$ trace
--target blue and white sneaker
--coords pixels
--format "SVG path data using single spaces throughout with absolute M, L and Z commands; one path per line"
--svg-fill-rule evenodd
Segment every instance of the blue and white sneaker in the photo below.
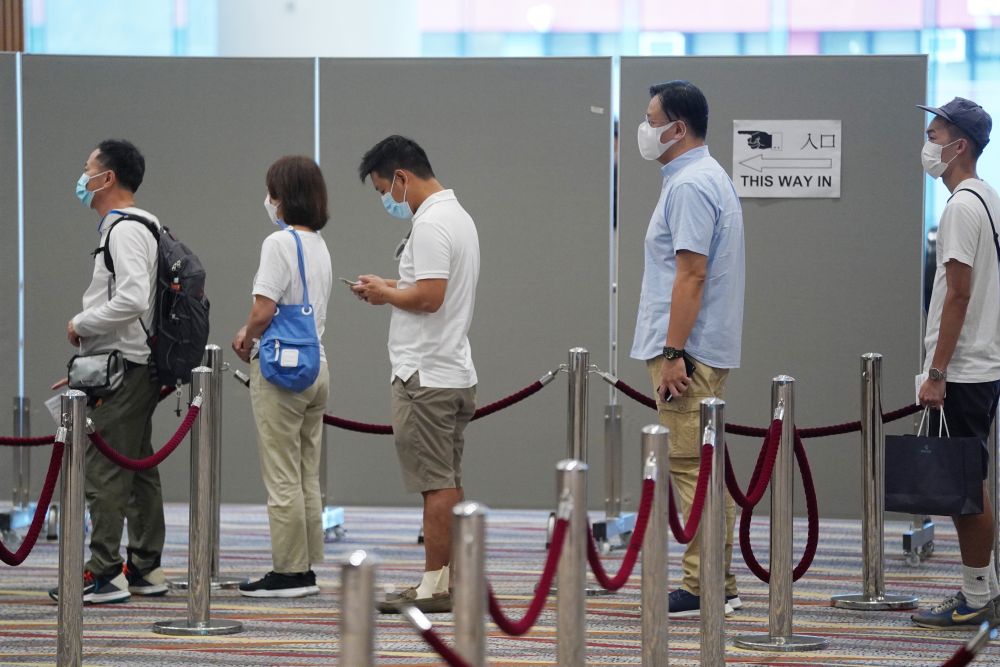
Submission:
M 109 578 L 97 577 L 90 572 L 85 570 L 83 574 L 83 602 L 87 604 L 97 604 L 125 602 L 131 597 L 128 587 L 128 582 L 123 574 L 119 573 L 114 577 Z M 49 590 L 49 596 L 57 602 L 59 598 L 59 589 L 56 587 Z
M 963 593 L 959 591 L 928 610 L 911 615 L 911 621 L 921 627 L 938 630 L 961 630 L 978 628 L 984 621 L 997 622 L 998 618 L 998 599 L 993 599 L 982 608 L 973 608 L 969 606 Z
M 700 616 L 700 596 L 697 596 L 683 589 L 677 589 L 669 593 L 669 618 L 696 618 Z M 727 615 L 733 614 L 734 609 L 728 600 L 726 601 L 724 614 Z

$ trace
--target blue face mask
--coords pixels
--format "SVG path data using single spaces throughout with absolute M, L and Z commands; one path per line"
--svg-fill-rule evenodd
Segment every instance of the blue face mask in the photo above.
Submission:
M 407 187 L 404 187 L 403 202 L 398 202 L 393 199 L 391 193 L 396 181 L 395 174 L 392 183 L 388 191 L 382 195 L 382 202 L 385 209 L 390 216 L 407 221 L 413 217 L 413 212 L 409 204 L 405 201 Z
M 77 197 L 85 207 L 90 208 L 95 194 L 104 188 L 103 187 L 93 191 L 87 189 L 87 185 L 92 178 L 108 173 L 109 170 L 90 176 L 85 173 L 81 174 L 76 184 L 76 188 L 75 192 Z

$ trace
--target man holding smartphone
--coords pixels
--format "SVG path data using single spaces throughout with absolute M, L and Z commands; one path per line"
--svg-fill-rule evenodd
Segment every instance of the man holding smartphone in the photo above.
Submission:
M 722 398 L 729 369 L 739 367 L 745 278 L 744 235 L 741 207 L 730 177 L 708 151 L 705 141 L 708 121 L 708 104 L 702 92 L 688 81 L 671 81 L 651 86 L 645 122 L 637 129 L 641 157 L 661 163 L 662 183 L 659 199 L 653 212 L 645 239 L 645 265 L 635 335 L 630 357 L 645 361 L 656 396 L 660 421 L 670 429 L 670 470 L 685 513 L 690 513 L 700 465 L 700 400 L 710 397 Z M 688 544 L 683 559 L 683 586 L 668 595 L 671 617 L 697 617 L 700 613 L 699 536 Z M 742 606 L 731 567 L 735 504 L 726 494 L 727 535 L 725 552 L 727 613 Z
M 468 337 L 474 309 L 480 262 L 478 237 L 475 223 L 458 201 L 453 191 L 444 188 L 435 176 L 424 150 L 414 141 L 394 134 L 379 142 L 363 156 L 358 172 L 362 182 L 369 178 L 389 216 L 413 223 L 397 251 L 400 277 L 396 280 L 363 274 L 351 291 L 372 305 L 390 305 L 392 310 L 388 344 L 391 364 L 392 416 L 395 443 L 406 491 L 422 494 L 425 571 L 419 584 L 388 596 L 377 606 L 382 613 L 397 613 L 408 603 L 427 613 L 451 611 L 450 574 L 452 507 L 464 499 L 461 469 L 465 428 L 474 414 L 477 378 Z

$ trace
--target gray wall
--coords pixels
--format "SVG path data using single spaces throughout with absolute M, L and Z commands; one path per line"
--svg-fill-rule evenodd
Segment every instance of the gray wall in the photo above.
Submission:
M 653 81 L 689 77 L 705 90 L 711 104 L 710 149 L 729 170 L 733 118 L 842 118 L 844 125 L 843 197 L 838 200 L 744 200 L 748 269 L 743 368 L 730 377 L 728 418 L 735 423 L 766 423 L 771 376 L 784 371 L 797 376 L 799 425 L 817 425 L 857 418 L 859 354 L 877 350 L 886 355 L 884 403 L 890 410 L 912 400 L 912 377 L 919 354 L 919 285 L 922 176 L 917 158 L 924 118 L 910 106 L 924 98 L 924 58 L 745 58 L 623 59 L 621 76 L 620 373 L 631 385 L 646 389 L 642 364 L 628 359 L 642 267 L 642 239 L 660 183 L 656 167 L 640 160 L 633 139 Z M 320 153 L 331 196 L 331 220 L 325 232 L 337 275 L 394 274 L 393 250 L 406 228 L 386 216 L 371 185 L 361 185 L 354 170 L 363 151 L 391 132 L 407 134 L 423 143 L 442 182 L 453 189 L 477 222 L 484 257 L 471 345 L 479 372 L 481 405 L 516 391 L 566 359 L 569 346 L 589 347 L 593 362 L 606 369 L 611 68 L 609 59 L 472 60 L 321 60 Z M 213 340 L 225 347 L 245 318 L 260 242 L 271 231 L 262 207 L 265 168 L 282 153 L 313 153 L 313 61 L 24 57 L 26 180 L 28 393 L 36 404 L 34 432 L 52 432 L 41 404 L 71 353 L 63 332 L 89 279 L 96 219 L 73 198 L 73 185 L 94 142 L 108 136 L 128 136 L 148 155 L 147 178 L 138 199 L 195 248 L 209 268 Z M 498 507 L 551 506 L 553 463 L 565 455 L 566 382 L 564 375 L 535 398 L 468 427 L 466 485 L 475 497 Z M 387 309 L 360 304 L 337 282 L 332 297 L 325 340 L 331 363 L 331 412 L 360 421 L 388 422 Z M 342 503 L 396 504 L 417 502 L 402 492 L 391 439 L 329 429 L 331 497 Z M 247 391 L 228 379 L 225 385 L 224 501 L 263 502 Z M 857 515 L 857 437 L 816 440 L 811 446 L 824 516 Z M 638 484 L 638 429 L 655 415 L 624 397 L 626 485 L 634 497 Z M 591 506 L 600 507 L 601 411 L 608 392 L 596 378 L 591 387 Z M 187 500 L 187 455 L 181 452 L 162 466 L 168 500 Z M 157 412 L 157 444 L 162 443 L 178 424 L 170 401 Z M 758 443 L 733 438 L 735 459 L 746 477 Z M 11 142 L 9 96 L 0 98 L 0 148 Z M 10 364 L 0 367 L 0 380 L 12 395 L 17 380 Z M 0 89 L 13 90 L 7 57 L 0 59 Z M 0 321 L 0 346 L 16 339 L 9 321 Z M 3 304 L 13 298 L 11 270 L 4 273 Z M 889 112 L 868 114 L 872 99 Z M 16 200 L 13 189 L 0 208 Z
M 17 354 L 18 350 L 18 267 L 17 222 L 18 199 L 17 194 L 17 151 L 15 54 L 0 53 L 0 138 L 0 216 L 5 234 L 4 243 L 0 243 L 0 312 L 5 313 L 0 319 L 0 359 L 4 360 L 0 367 L 0 433 L 12 434 L 12 399 L 18 392 Z M 0 503 L 10 503 L 13 478 L 11 472 L 11 452 L 0 450 Z M 39 487 L 44 465 L 39 454 L 34 457 L 39 460 L 33 467 L 34 489 Z
M 671 79 L 688 79 L 704 90 L 710 109 L 708 141 L 710 153 L 731 173 L 733 119 L 839 119 L 843 120 L 842 195 L 840 199 L 742 200 L 746 233 L 747 280 L 741 368 L 731 373 L 727 391 L 727 421 L 761 426 L 769 421 L 770 378 L 784 372 L 796 378 L 796 421 L 799 426 L 824 425 L 857 419 L 860 405 L 859 355 L 877 351 L 884 355 L 883 405 L 887 411 L 913 402 L 913 375 L 919 370 L 921 241 L 924 179 L 918 158 L 926 115 L 913 107 L 925 97 L 926 59 L 919 57 L 835 58 L 623 58 L 621 77 L 622 128 L 620 246 L 620 339 L 622 377 L 638 388 L 649 386 L 643 363 L 629 359 L 641 279 L 643 238 L 660 188 L 659 166 L 642 160 L 635 146 L 635 126 L 644 118 L 650 84 Z M 860 509 L 859 436 L 843 436 L 808 441 L 823 516 L 856 518 Z M 755 439 L 729 437 L 733 458 L 745 484 L 761 443 Z M 638 443 L 638 429 L 652 418 L 652 412 L 627 400 L 625 443 Z
M 250 304 L 249 290 L 263 238 L 273 230 L 263 209 L 266 169 L 275 158 L 286 153 L 313 153 L 313 60 L 263 60 L 44 57 L 24 57 L 26 175 L 27 393 L 37 404 L 51 393 L 46 387 L 65 372 L 65 364 L 73 351 L 65 339 L 66 322 L 77 312 L 93 266 L 90 253 L 98 244 L 95 213 L 84 209 L 74 196 L 74 184 L 96 142 L 109 137 L 125 137 L 137 143 L 147 158 L 147 172 L 136 199 L 196 250 L 208 269 L 212 338 L 228 351 L 230 339 L 245 320 Z M 228 379 L 224 384 L 224 458 L 226 462 L 224 497 L 227 501 L 263 501 L 261 485 L 246 389 Z M 186 446 L 161 466 L 166 499 L 187 500 L 189 463 Z M 154 446 L 162 444 L 179 425 L 171 398 L 157 410 Z M 36 408 L 35 432 L 51 432 L 53 421 Z

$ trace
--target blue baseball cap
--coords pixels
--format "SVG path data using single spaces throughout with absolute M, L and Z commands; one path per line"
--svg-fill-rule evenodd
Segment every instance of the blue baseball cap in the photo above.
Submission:
M 992 126 L 991 116 L 978 104 L 965 98 L 957 97 L 941 107 L 933 107 L 922 105 L 915 106 L 941 117 L 956 126 L 964 132 L 982 149 L 989 143 Z

